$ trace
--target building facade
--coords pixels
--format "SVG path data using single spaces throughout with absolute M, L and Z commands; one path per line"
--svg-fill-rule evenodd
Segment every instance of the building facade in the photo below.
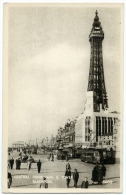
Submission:
M 26 145 L 24 141 L 18 141 L 12 144 L 13 149 L 14 148 L 24 148 Z

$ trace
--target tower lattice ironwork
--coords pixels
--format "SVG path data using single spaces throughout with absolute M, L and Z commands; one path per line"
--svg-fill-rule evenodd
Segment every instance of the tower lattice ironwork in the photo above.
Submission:
M 91 45 L 91 50 L 90 63 L 89 78 L 88 83 L 88 87 L 87 91 L 93 91 L 93 106 L 94 112 L 100 111 L 100 104 L 102 105 L 102 109 L 108 108 L 108 102 L 104 76 L 103 63 L 102 46 L 102 42 L 104 38 L 104 33 L 102 29 L 101 23 L 100 23 L 97 10 L 96 9 L 94 21 L 92 27 L 91 32 L 89 36 L 89 40 Z

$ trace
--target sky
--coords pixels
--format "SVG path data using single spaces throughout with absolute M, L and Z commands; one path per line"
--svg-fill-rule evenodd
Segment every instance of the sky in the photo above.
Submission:
M 9 122 L 8 137 L 9 145 L 16 141 L 23 141 L 28 142 L 36 139 L 40 140 L 45 137 L 55 136 L 59 127 L 64 127 L 64 126 L 68 119 L 73 120 L 83 112 L 86 95 L 90 62 L 90 47 L 89 36 L 94 18 L 96 9 L 98 10 L 98 15 L 105 35 L 103 42 L 103 61 L 105 81 L 108 98 L 108 102 L 110 111 L 120 111 L 121 98 L 122 76 L 121 49 L 121 13 L 119 7 L 95 7 L 71 6 L 49 7 L 45 5 L 45 7 L 37 6 L 11 6 L 9 9 L 9 18 L 8 23 L 9 27 L 8 52 L 9 56 L 8 61 L 8 85 L 9 101 L 8 110 Z

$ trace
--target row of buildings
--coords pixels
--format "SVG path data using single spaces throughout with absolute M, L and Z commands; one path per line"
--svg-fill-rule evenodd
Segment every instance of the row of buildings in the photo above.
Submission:
M 65 124 L 63 128 L 60 127 L 55 138 L 52 134 L 51 138 L 44 138 L 41 143 L 41 148 L 44 149 L 55 149 L 63 151 L 68 151 L 71 156 L 74 156 L 75 152 L 79 153 L 81 149 L 93 147 L 98 148 L 105 148 L 108 150 L 112 149 L 116 151 L 116 157 L 119 158 L 120 152 L 120 141 L 119 143 L 120 137 L 120 126 L 119 113 L 115 112 L 111 113 L 104 111 L 101 111 L 99 114 L 96 114 L 92 116 L 87 116 L 85 112 L 83 113 L 73 121 L 68 120 L 66 124 Z M 101 112 L 102 112 L 102 117 L 100 116 Z

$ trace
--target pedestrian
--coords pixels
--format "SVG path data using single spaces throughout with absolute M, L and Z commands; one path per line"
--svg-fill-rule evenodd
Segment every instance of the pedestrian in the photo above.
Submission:
M 48 184 L 45 177 L 43 177 L 43 181 L 44 182 L 40 183 L 40 188 L 48 188 Z
M 10 170 L 11 165 L 10 164 L 10 158 L 8 161 L 8 167 Z
M 12 183 L 12 176 L 10 172 L 8 172 L 8 180 L 7 185 L 8 183 L 8 187 L 9 189 Z
M 66 165 L 66 169 L 70 169 L 71 171 L 71 167 L 69 163 L 69 161 Z
M 51 152 L 48 157 L 49 162 L 51 157 Z
M 83 182 L 82 180 L 81 188 L 88 188 L 89 184 L 88 179 L 86 176 Z
M 102 168 L 103 167 L 99 166 L 98 171 L 98 185 L 102 185 L 103 179 L 103 175 Z
M 79 178 L 79 174 L 76 168 L 75 171 L 73 174 L 74 186 L 76 189 L 77 187 L 78 180 Z
M 93 183 L 93 184 L 97 184 L 98 182 L 98 172 L 96 167 L 96 165 L 92 171 L 92 179 L 91 179 Z
M 99 166 L 97 162 L 95 167 L 97 171 L 99 170 Z
M 31 167 L 31 162 L 32 161 L 28 160 L 27 165 L 27 170 L 30 171 Z
M 16 171 L 18 168 L 18 159 L 15 160 L 16 164 Z
M 54 162 L 54 154 L 52 152 L 52 160 L 50 160 Z
M 41 163 L 40 158 L 38 162 L 37 161 L 38 173 L 40 173 L 41 167 Z
M 18 168 L 20 171 L 21 162 L 20 157 L 18 160 Z
M 16 159 L 16 169 L 19 170 L 20 170 L 21 160 L 20 159 Z
M 63 161 L 63 157 L 64 159 L 63 154 L 63 153 L 61 153 L 62 163 Z
M 13 157 L 11 160 L 10 158 L 10 165 L 11 169 L 13 169 L 14 161 Z
M 101 169 L 102 169 L 103 179 L 105 179 L 106 173 L 106 168 L 103 163 Z
M 66 162 L 68 162 L 68 154 L 66 154 Z
M 71 172 L 69 168 L 67 170 L 66 168 L 65 176 L 68 189 L 69 187 L 69 186 L 71 178 Z

